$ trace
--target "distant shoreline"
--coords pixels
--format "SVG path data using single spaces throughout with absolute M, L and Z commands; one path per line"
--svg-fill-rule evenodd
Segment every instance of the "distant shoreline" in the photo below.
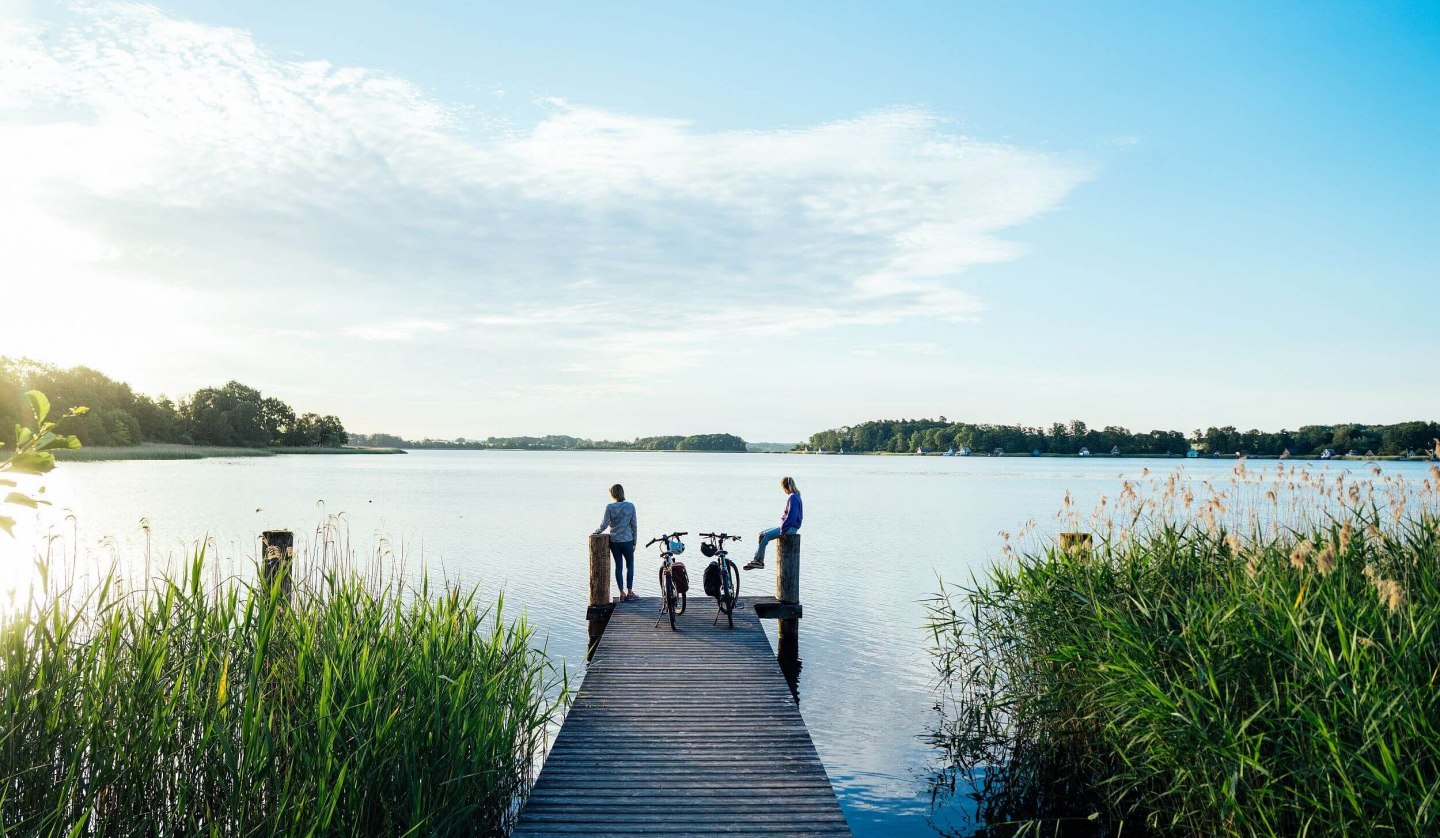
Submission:
M 1042 453 L 1038 455 L 1021 452 L 1007 453 L 995 456 L 989 454 L 947 455 L 952 458 L 975 459 L 997 458 L 1115 460 L 1126 459 L 1150 459 L 1171 461 L 1214 460 L 1276 460 L 1318 462 L 1369 462 L 1373 461 L 1424 462 L 1436 462 L 1427 456 L 1379 455 L 1337 455 L 1327 459 L 1317 455 L 1293 455 L 1285 456 L 1269 454 L 1244 455 L 1228 454 L 1213 456 L 1188 457 L 1181 455 L 1149 454 L 1095 454 L 1084 456 L 1078 454 Z M 828 456 L 945 457 L 945 452 L 927 452 L 920 454 L 913 452 L 880 452 L 786 452 L 803 455 Z
M 495 448 L 410 448 L 374 446 L 314 447 L 281 447 L 259 448 L 153 443 L 134 446 L 87 447 L 55 451 L 58 460 L 72 462 L 195 460 L 225 458 L 256 458 L 292 455 L 378 455 L 405 454 L 411 451 L 449 451 L 479 453 L 527 452 L 540 453 L 736 454 L 779 454 L 805 456 L 945 457 L 944 452 L 909 453 L 889 452 L 850 452 L 760 451 L 696 451 L 629 449 Z M 1314 456 L 1249 455 L 1242 457 L 1232 454 L 1191 458 L 1179 455 L 1141 454 L 1109 454 L 1082 456 L 1077 454 L 1043 453 L 1037 456 L 1031 453 L 1015 452 L 992 457 L 988 454 L 972 454 L 962 459 L 1018 458 L 1026 459 L 1141 460 L 1185 461 L 1196 460 L 1283 460 L 1322 463 L 1335 462 L 1434 462 L 1426 457 L 1406 457 L 1398 455 L 1337 456 L 1327 460 Z
M 365 447 L 284 447 L 258 448 L 156 443 L 131 446 L 95 446 L 55 452 L 58 460 L 69 462 L 87 462 L 137 460 L 187 460 L 219 458 L 273 457 L 283 455 L 358 455 L 405 454 L 404 450 L 397 448 Z

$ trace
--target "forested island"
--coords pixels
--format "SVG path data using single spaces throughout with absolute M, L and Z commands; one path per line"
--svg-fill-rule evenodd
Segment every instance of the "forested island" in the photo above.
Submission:
M 435 439 L 407 440 L 395 434 L 351 434 L 351 441 L 357 445 L 380 446 L 415 449 L 460 450 L 535 450 L 556 451 L 579 450 L 652 451 L 679 451 L 743 453 L 750 450 L 745 440 L 732 434 L 708 434 L 641 437 L 631 441 L 594 440 L 563 435 L 503 437 L 489 437 L 484 440 L 463 438 L 448 440 Z
M 942 416 L 937 419 L 878 420 L 823 431 L 812 435 L 803 449 L 813 452 L 894 453 L 921 453 L 969 450 L 977 454 L 1003 453 L 1077 456 L 1083 449 L 1098 455 L 1116 452 L 1129 456 L 1186 456 L 1192 449 L 1205 456 L 1322 456 L 1327 449 L 1337 455 L 1399 456 L 1422 455 L 1434 451 L 1440 434 L 1440 422 L 1415 421 L 1386 425 L 1347 424 L 1303 426 L 1296 430 L 1265 431 L 1255 430 L 1240 431 L 1232 426 L 1194 430 L 1189 436 L 1176 430 L 1133 431 L 1116 425 L 1092 430 L 1082 420 L 1052 424 L 1050 428 L 953 422 Z
M 176 403 L 164 395 L 155 398 L 134 392 L 131 387 L 84 365 L 65 369 L 31 359 L 0 357 L 0 441 L 13 446 L 15 426 L 22 421 L 23 392 L 37 390 L 46 393 L 58 415 L 74 407 L 88 406 L 88 413 L 67 420 L 65 431 L 76 436 L 88 448 L 162 444 L 264 449 L 284 447 L 305 448 L 345 446 L 349 438 L 338 416 L 297 412 L 285 402 L 233 380 L 219 387 L 203 388 Z

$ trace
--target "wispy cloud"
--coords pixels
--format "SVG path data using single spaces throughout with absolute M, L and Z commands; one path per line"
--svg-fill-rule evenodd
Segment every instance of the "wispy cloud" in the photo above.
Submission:
M 435 321 L 421 320 L 399 320 L 389 322 L 360 325 L 348 327 L 344 330 L 346 334 L 366 340 L 385 341 L 398 341 L 409 340 L 422 335 L 448 332 L 454 328 L 453 324 Z
M 638 352 L 628 375 L 704 363 L 704 325 L 723 319 L 729 333 L 761 338 L 849 326 L 878 326 L 919 319 L 965 322 L 983 306 L 959 284 L 965 270 L 1022 255 L 1012 230 L 1056 208 L 1092 171 L 1074 158 L 966 137 L 939 115 L 920 108 L 894 108 L 815 125 L 765 131 L 705 131 L 683 119 L 613 112 L 554 98 L 530 127 L 501 130 L 389 73 L 279 57 L 242 30 L 180 20 L 147 5 L 103 4 L 72 8 L 49 19 L 0 23 L 0 223 L 7 234 L 0 250 L 5 274 L 57 277 L 81 289 L 142 282 L 212 301 L 187 313 L 198 332 L 247 332 L 274 318 L 256 299 L 285 299 L 289 316 L 318 320 L 347 337 L 380 342 L 452 342 L 457 351 L 510 353 L 544 340 L 546 375 L 596 374 L 584 352 L 617 323 L 633 324 L 656 348 Z M 38 330 L 11 340 L 41 339 Z

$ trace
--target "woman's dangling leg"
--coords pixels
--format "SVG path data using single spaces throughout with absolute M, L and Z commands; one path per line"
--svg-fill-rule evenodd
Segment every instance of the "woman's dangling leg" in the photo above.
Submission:
M 761 532 L 757 539 L 757 546 L 755 554 L 752 561 L 745 566 L 745 570 L 763 568 L 764 564 L 764 553 L 765 549 L 770 542 L 781 535 L 781 531 L 779 527 L 775 527 Z

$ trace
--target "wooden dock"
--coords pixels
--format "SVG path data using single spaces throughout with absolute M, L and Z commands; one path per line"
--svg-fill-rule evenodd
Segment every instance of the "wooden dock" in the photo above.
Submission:
M 663 836 L 742 833 L 770 836 L 834 836 L 851 834 L 833 789 L 753 607 L 756 600 L 743 597 L 735 612 L 735 628 L 729 630 L 723 617 L 712 627 L 717 607 L 697 586 L 675 633 L 659 615 L 658 597 L 618 604 L 609 619 L 579 691 L 521 815 L 514 836 L 562 835 Z

